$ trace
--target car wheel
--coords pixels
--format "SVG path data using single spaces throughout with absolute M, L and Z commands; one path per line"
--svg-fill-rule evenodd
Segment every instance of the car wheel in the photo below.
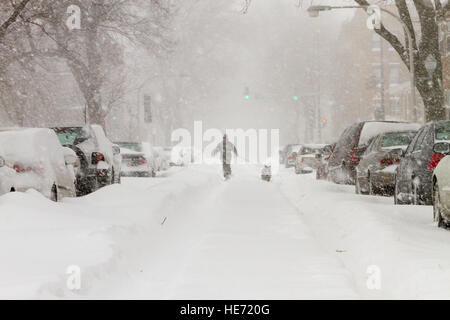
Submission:
M 404 201 L 399 199 L 399 190 L 398 186 L 397 177 L 395 178 L 394 191 L 394 203 L 395 205 L 399 205 L 408 204 Z
M 437 184 L 435 184 L 433 190 L 434 188 L 433 203 L 433 211 L 434 219 L 437 223 L 438 227 L 442 228 L 446 227 L 445 223 L 442 217 L 439 188 Z
M 15 192 L 16 191 L 14 187 L 11 187 L 10 192 Z
M 379 193 L 378 188 L 375 187 L 372 181 L 372 179 L 370 173 L 368 179 L 369 191 L 369 195 L 377 195 Z
M 51 192 L 50 199 L 55 202 L 59 201 L 58 200 L 58 197 L 57 188 L 55 184 L 54 183 L 51 189 Z

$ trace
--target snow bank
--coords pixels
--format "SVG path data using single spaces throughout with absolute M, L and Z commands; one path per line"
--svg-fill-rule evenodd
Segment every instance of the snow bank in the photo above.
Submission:
M 179 212 L 172 211 L 171 203 L 177 199 L 182 201 L 187 199 L 180 194 L 186 194 L 186 188 L 202 187 L 210 181 L 203 174 L 196 178 L 177 170 L 169 170 L 168 174 L 175 172 L 181 176 L 175 182 L 164 178 L 142 179 L 142 184 L 134 183 L 140 179 L 124 179 L 122 185 L 109 186 L 85 197 L 64 199 L 60 204 L 52 202 L 33 190 L 23 193 L 10 193 L 0 197 L 0 274 L 0 298 L 52 298 L 56 297 L 77 298 L 85 296 L 96 282 L 109 276 L 124 260 L 124 256 L 142 246 L 142 240 L 160 234 L 163 219 L 169 220 Z M 82 289 L 78 291 L 72 291 L 67 288 L 67 268 L 73 264 L 81 268 Z M 204 186 L 206 191 L 210 186 Z
M 316 238 L 330 253 L 334 253 L 354 275 L 358 290 L 362 297 L 388 299 L 443 299 L 450 299 L 450 232 L 437 228 L 433 222 L 432 207 L 426 206 L 394 206 L 392 198 L 355 195 L 353 186 L 336 185 L 325 181 L 316 181 L 310 176 L 295 177 L 285 171 L 279 186 L 287 197 L 299 210 L 314 233 Z M 367 285 L 369 266 L 377 266 L 381 272 L 381 290 L 371 290 Z

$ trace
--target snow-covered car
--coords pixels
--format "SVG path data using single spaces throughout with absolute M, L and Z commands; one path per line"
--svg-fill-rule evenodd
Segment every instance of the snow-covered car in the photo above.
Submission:
M 75 152 L 79 159 L 80 163 L 80 168 L 76 174 L 76 181 L 77 195 L 84 195 L 95 191 L 101 187 L 111 184 L 118 181 L 118 176 L 120 173 L 120 167 L 117 166 L 119 162 L 113 158 L 118 150 L 114 151 L 113 144 L 106 136 L 101 125 L 89 125 L 69 127 L 57 127 L 53 129 L 57 134 L 62 145 L 70 148 Z
M 433 172 L 432 181 L 432 188 L 433 196 L 432 200 L 433 204 L 433 208 L 434 220 L 437 221 L 438 227 L 448 227 L 450 224 L 450 156 L 450 141 L 444 142 L 442 141 L 435 144 L 433 148 L 434 153 L 442 155 L 443 157 L 436 166 Z
M 71 149 L 61 146 L 56 135 L 52 130 L 44 128 L 33 128 L 21 130 L 0 132 L 0 145 L 7 166 L 16 170 L 14 175 L 7 174 L 12 179 L 5 188 L 12 187 L 14 191 L 25 191 L 29 189 L 35 189 L 53 201 L 57 201 L 64 197 L 72 197 L 76 196 L 74 166 L 78 165 L 78 159 L 75 153 Z
M 394 204 L 420 204 L 431 205 L 433 201 L 433 187 L 432 182 L 434 170 L 440 161 L 445 155 L 434 150 L 434 146 L 441 142 L 446 142 L 450 141 L 450 120 L 431 122 L 426 124 L 419 130 L 406 150 L 405 154 L 398 167 L 396 173 L 394 200 Z
M 157 170 L 158 171 L 162 171 L 167 170 L 170 166 L 170 154 L 167 153 L 164 147 L 153 147 L 153 148 Z
M 142 177 L 155 177 L 157 171 L 153 153 L 149 147 L 150 146 L 140 142 L 115 142 L 120 148 L 122 159 L 121 172 L 121 176 Z
M 13 191 L 15 191 L 14 185 L 15 171 L 11 168 L 6 165 L 6 161 L 5 160 L 3 151 L 0 151 L 0 195 Z
M 286 151 L 284 158 L 285 162 L 285 167 L 288 168 L 295 166 L 297 155 L 300 150 L 302 146 L 303 145 L 298 144 L 288 145 Z
M 363 121 L 350 126 L 344 130 L 336 144 L 328 163 L 329 177 L 332 182 L 343 184 L 355 184 L 356 178 L 356 167 L 359 163 L 361 157 L 374 137 L 382 133 L 387 132 L 417 130 L 421 127 L 419 124 L 395 121 Z
M 171 149 L 171 152 L 170 163 L 175 166 L 188 166 L 189 164 L 192 160 L 192 156 L 191 149 L 186 147 L 175 147 Z
M 390 132 L 384 133 L 377 136 L 371 142 L 362 156 L 360 161 L 356 169 L 356 177 L 355 190 L 356 194 L 372 194 L 392 195 L 394 191 L 395 183 L 396 170 L 402 156 L 414 137 L 417 131 L 411 129 L 410 131 Z
M 322 156 L 330 155 L 331 151 L 331 146 L 326 144 L 306 144 L 302 146 L 297 154 L 295 164 L 295 174 L 306 173 L 310 173 L 314 169 L 318 169 L 322 162 Z

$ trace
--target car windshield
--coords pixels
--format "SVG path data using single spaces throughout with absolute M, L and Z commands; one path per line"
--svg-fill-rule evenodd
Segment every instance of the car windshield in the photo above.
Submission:
M 301 154 L 303 155 L 319 153 L 323 153 L 323 149 L 321 148 L 316 148 L 304 147 L 303 149 L 302 147 Z
M 127 149 L 138 152 L 142 152 L 142 145 L 139 143 L 126 142 L 122 143 L 118 143 L 116 144 L 120 146 L 119 147 Z
M 450 140 L 450 122 L 444 122 L 442 123 L 437 123 L 435 127 L 436 136 L 436 140 Z
M 411 141 L 416 133 L 415 131 L 411 131 L 407 132 L 398 132 L 388 133 L 384 135 L 382 142 L 382 148 L 386 148 L 396 146 L 408 146 Z
M 62 127 L 58 128 L 53 128 L 57 135 L 59 140 L 62 145 L 76 145 L 85 141 L 90 137 L 89 132 L 83 127 Z

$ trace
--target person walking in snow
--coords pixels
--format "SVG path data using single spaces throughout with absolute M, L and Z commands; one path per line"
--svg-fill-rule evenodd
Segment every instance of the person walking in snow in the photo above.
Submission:
M 221 154 L 222 161 L 223 167 L 224 178 L 227 179 L 231 174 L 231 165 L 232 153 L 234 153 L 237 157 L 238 155 L 237 150 L 234 144 L 229 141 L 226 134 L 224 134 L 223 139 L 223 141 L 219 143 L 215 149 L 213 151 L 213 155 L 216 155 L 217 153 Z

